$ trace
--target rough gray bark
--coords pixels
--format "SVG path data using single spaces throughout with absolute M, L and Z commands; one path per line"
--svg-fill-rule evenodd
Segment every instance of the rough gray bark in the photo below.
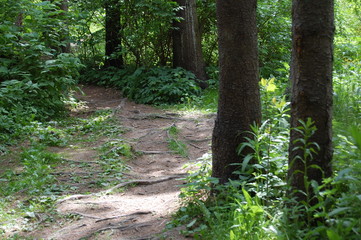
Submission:
M 112 67 L 121 68 L 124 64 L 122 55 L 118 53 L 121 51 L 121 40 L 120 33 L 121 29 L 120 18 L 121 14 L 120 7 L 120 0 L 105 0 L 105 12 L 106 10 L 105 25 L 106 36 L 105 43 L 105 57 L 106 55 L 105 67 Z
M 260 125 L 261 117 L 261 112 L 259 86 L 258 46 L 257 42 L 256 13 L 257 0 L 217 0 L 217 13 L 219 44 L 220 84 L 219 89 L 219 103 L 217 116 L 212 140 L 213 162 L 213 167 L 212 176 L 220 179 L 220 183 L 224 183 L 231 179 L 236 179 L 239 177 L 233 173 L 238 167 L 230 164 L 242 162 L 242 157 L 237 155 L 236 150 L 240 143 L 245 141 L 244 137 L 248 135 L 245 131 L 250 131 L 250 125 L 255 123 Z M 243 155 L 248 154 L 245 151 Z
M 205 70 L 205 62 L 204 62 L 201 44 L 201 36 L 200 31 L 198 25 L 198 21 L 196 13 L 196 0 L 175 0 L 184 9 L 177 11 L 177 16 L 183 19 L 179 22 L 174 22 L 173 39 L 173 67 L 181 67 L 189 71 L 193 72 L 199 81 L 200 87 L 205 88 L 207 87 L 207 82 L 206 84 L 207 76 Z
M 291 70 L 292 91 L 291 110 L 291 133 L 289 153 L 289 170 L 288 174 L 289 182 L 293 190 L 306 192 L 304 181 L 304 172 L 305 166 L 303 161 L 296 159 L 297 155 L 302 158 L 303 152 L 293 150 L 299 145 L 293 141 L 303 137 L 293 129 L 299 125 L 299 120 L 306 121 L 307 118 L 311 118 L 315 123 L 317 131 L 309 141 L 316 142 L 321 148 L 317 155 L 312 159 L 306 162 L 307 166 L 314 165 L 319 166 L 322 170 L 315 168 L 308 168 L 307 172 L 308 180 L 314 180 L 321 184 L 323 177 L 328 177 L 332 175 L 331 158 L 332 160 L 332 137 L 331 133 L 332 127 L 332 76 L 333 54 L 334 18 L 334 0 L 314 0 L 310 1 L 300 0 L 293 0 L 293 14 L 292 18 L 293 46 Z M 305 200 L 307 197 L 299 193 L 295 195 L 299 200 Z

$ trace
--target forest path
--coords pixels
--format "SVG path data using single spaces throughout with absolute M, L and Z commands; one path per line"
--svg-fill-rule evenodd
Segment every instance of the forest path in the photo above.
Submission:
M 59 213 L 77 216 L 72 220 L 58 222 L 29 233 L 30 236 L 48 239 L 62 239 L 67 240 L 92 239 L 186 239 L 175 230 L 166 233 L 162 233 L 171 216 L 179 206 L 180 185 L 185 182 L 181 179 L 186 175 L 186 171 L 183 167 L 186 163 L 193 161 L 210 151 L 210 139 L 214 120 L 213 115 L 171 113 L 150 106 L 136 104 L 124 98 L 115 90 L 92 86 L 81 87 L 86 95 L 78 97 L 87 104 L 87 112 L 76 113 L 86 115 L 97 110 L 112 109 L 115 121 L 126 131 L 117 137 L 122 139 L 132 146 L 133 150 L 142 153 L 126 163 L 130 170 L 123 175 L 127 177 L 118 183 L 131 182 L 122 192 L 116 190 L 111 193 L 99 189 L 95 191 L 86 187 L 80 193 L 90 192 L 90 195 L 72 195 L 58 202 L 56 209 Z M 57 149 L 58 152 L 66 153 L 70 161 L 87 161 L 92 162 L 97 157 L 97 153 L 89 147 L 84 149 L 74 148 Z M 177 135 L 177 143 L 185 143 L 187 152 L 183 157 L 168 148 L 171 127 L 178 130 Z M 97 146 L 106 140 L 101 140 L 91 146 Z

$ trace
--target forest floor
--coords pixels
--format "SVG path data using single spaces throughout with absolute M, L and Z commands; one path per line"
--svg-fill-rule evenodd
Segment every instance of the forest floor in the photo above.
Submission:
M 125 98 L 116 90 L 92 86 L 82 86 L 85 95 L 77 94 L 77 98 L 84 102 L 84 107 L 72 113 L 75 117 L 86 118 L 97 111 L 109 110 L 112 114 L 113 128 L 123 129 L 116 137 L 101 136 L 97 139 L 79 143 L 74 143 L 65 147 L 53 147 L 49 149 L 63 156 L 63 162 L 57 166 L 54 172 L 58 181 L 65 185 L 75 186 L 74 191 L 68 192 L 67 196 L 57 201 L 55 211 L 58 215 L 67 216 L 62 218 L 56 217 L 51 221 L 41 221 L 42 215 L 37 216 L 39 220 L 36 227 L 21 235 L 37 239 L 62 239 L 66 240 L 89 239 L 188 239 L 178 233 L 180 229 L 165 230 L 166 225 L 180 206 L 179 194 L 181 185 L 185 183 L 184 179 L 188 171 L 183 166 L 187 163 L 195 162 L 205 154 L 210 152 L 210 141 L 214 120 L 214 114 L 186 113 L 163 110 L 149 106 L 136 104 Z M 124 172 L 112 178 L 113 184 L 111 188 L 105 188 L 95 184 L 98 178 L 105 176 L 98 160 L 100 156 L 98 149 L 112 142 L 110 150 L 117 148 L 117 144 L 125 143 L 131 147 L 131 152 L 135 153 L 125 162 Z M 169 147 L 171 140 L 176 145 L 173 149 Z M 177 152 L 177 144 L 181 150 Z

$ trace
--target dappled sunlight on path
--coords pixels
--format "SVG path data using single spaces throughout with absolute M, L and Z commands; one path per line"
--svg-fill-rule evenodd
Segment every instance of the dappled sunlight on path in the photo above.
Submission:
M 180 205 L 178 196 L 186 174 L 185 164 L 193 161 L 210 151 L 210 138 L 214 120 L 214 115 L 183 115 L 179 113 L 168 112 L 145 105 L 139 105 L 121 97 L 117 91 L 93 86 L 83 87 L 84 95 L 79 97 L 87 106 L 83 112 L 76 112 L 72 114 L 86 116 L 90 113 L 99 110 L 109 110 L 113 112 L 113 118 L 125 131 L 117 137 L 131 146 L 132 151 L 136 153 L 133 158 L 126 163 L 129 171 L 125 172 L 119 184 L 112 189 L 103 191 L 98 189 L 87 194 L 82 193 L 71 196 L 59 201 L 57 205 L 57 212 L 73 217 L 73 219 L 49 226 L 31 233 L 28 235 L 50 239 L 155 239 L 186 239 L 175 230 L 168 232 L 163 232 L 167 223 Z M 80 161 L 87 159 L 91 162 L 96 157 L 96 153 L 90 147 L 83 149 L 66 149 L 56 150 L 67 154 L 69 161 Z M 174 149 L 170 149 L 169 145 L 173 135 L 169 130 L 176 129 L 177 138 L 174 142 L 185 145 L 184 152 L 179 152 Z M 133 184 L 126 184 L 129 180 Z

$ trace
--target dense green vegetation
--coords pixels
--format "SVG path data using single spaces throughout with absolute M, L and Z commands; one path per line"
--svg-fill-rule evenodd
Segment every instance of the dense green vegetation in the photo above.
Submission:
M 9 168 L 0 177 L 0 222 L 9 221 L 14 213 L 31 218 L 36 209 L 47 208 L 50 212 L 58 193 L 70 189 L 63 189 L 55 183 L 49 167 L 62 161 L 61 157 L 48 151 L 48 146 L 62 146 L 82 134 L 92 134 L 95 140 L 98 135 L 111 135 L 120 130 L 113 126 L 104 129 L 103 121 L 111 121 L 108 113 L 98 113 L 88 119 L 73 119 L 76 127 L 68 128 L 67 116 L 69 108 L 76 107 L 79 103 L 73 99 L 71 94 L 77 83 L 96 84 L 120 89 L 124 95 L 139 103 L 153 104 L 177 110 L 215 112 L 217 107 L 218 61 L 215 10 L 215 2 L 210 0 L 198 1 L 198 15 L 202 36 L 203 49 L 209 78 L 209 88 L 203 91 L 197 86 L 194 74 L 179 68 L 171 68 L 172 51 L 170 30 L 175 17 L 176 4 L 172 1 L 150 0 L 124 1 L 121 11 L 123 54 L 125 65 L 123 69 L 104 68 L 104 16 L 103 1 L 70 1 L 69 11 L 65 12 L 59 9 L 56 1 L 16 0 L 0 0 L 0 69 L 0 154 L 10 156 L 13 145 L 24 143 L 24 151 L 17 157 L 22 167 L 21 173 Z M 334 177 L 325 180 L 325 184 L 320 186 L 309 182 L 317 191 L 318 205 L 310 210 L 308 202 L 303 203 L 303 209 L 293 209 L 293 199 L 286 198 L 288 187 L 286 182 L 289 132 L 289 69 L 291 42 L 291 1 L 260 0 L 258 10 L 259 44 L 263 124 L 253 127 L 252 138 L 248 139 L 247 147 L 254 149 L 254 155 L 248 156 L 240 167 L 240 179 L 223 186 L 217 186 L 217 179 L 210 178 L 210 153 L 198 161 L 199 170 L 191 172 L 181 196 L 183 204 L 169 227 L 185 225 L 184 234 L 200 239 L 360 239 L 361 233 L 361 108 L 361 19 L 359 0 L 335 0 L 337 30 L 335 39 L 334 72 L 334 161 Z M 126 168 L 119 156 L 131 157 L 131 150 L 127 144 L 115 141 L 103 146 L 100 161 L 104 171 L 114 175 Z M 307 140 L 314 130 L 309 122 L 304 122 L 301 129 L 304 157 L 309 159 L 317 150 L 317 146 Z M 5 211 L 18 194 L 27 194 L 30 200 L 12 213 Z M 169 142 L 173 149 L 187 155 L 186 149 L 178 143 L 175 129 Z M 308 217 L 290 226 L 286 220 L 291 216 L 299 220 L 304 213 Z M 220 194 L 216 198 L 212 197 L 211 185 L 216 186 Z M 67 53 L 61 49 L 71 43 L 72 53 Z M 251 165 L 247 162 L 255 157 L 259 163 Z M 105 180 L 98 183 L 102 186 L 112 184 Z M 311 219 L 321 220 L 315 227 Z
M 254 126 L 252 134 L 253 138 L 249 138 L 247 143 L 239 147 L 252 147 L 254 154 L 245 158 L 239 169 L 240 179 L 223 186 L 217 186 L 217 179 L 211 178 L 211 156 L 207 155 L 200 159 L 198 171 L 193 171 L 187 179 L 189 184 L 183 190 L 181 196 L 184 204 L 169 227 L 186 224 L 184 234 L 192 236 L 197 239 L 359 239 L 361 232 L 361 223 L 359 218 L 360 196 L 360 161 L 361 157 L 360 94 L 360 53 L 359 49 L 360 35 L 358 5 L 354 2 L 336 1 L 336 25 L 334 79 L 334 116 L 333 121 L 334 129 L 334 177 L 325 180 L 323 185 L 319 185 L 315 182 L 308 182 L 316 190 L 317 206 L 310 205 L 311 198 L 294 208 L 294 199 L 287 198 L 287 171 L 289 128 L 289 105 L 288 101 L 287 64 L 289 44 L 286 30 L 290 20 L 285 7 L 286 3 L 261 1 L 260 16 L 273 7 L 278 6 L 285 11 L 286 16 L 267 20 L 276 22 L 270 23 L 266 29 L 260 29 L 260 48 L 261 61 L 268 57 L 262 45 L 263 40 L 268 44 L 274 39 L 262 39 L 263 32 L 267 32 L 266 36 L 273 38 L 281 37 L 283 41 L 276 38 L 272 45 L 283 42 L 276 52 L 268 53 L 271 60 L 270 67 L 262 65 L 261 74 L 263 78 L 260 83 L 262 94 L 263 123 L 260 127 Z M 299 141 L 303 143 L 304 159 L 310 158 L 317 153 L 317 145 L 307 140 L 315 130 L 311 122 L 304 122 L 299 130 L 304 135 Z M 212 197 L 211 186 L 215 186 L 219 193 L 216 198 Z M 258 164 L 248 164 L 251 158 L 258 159 Z M 296 220 L 290 224 L 289 218 Z M 277 29 L 283 23 L 285 27 Z M 273 34 L 279 30 L 283 33 Z

